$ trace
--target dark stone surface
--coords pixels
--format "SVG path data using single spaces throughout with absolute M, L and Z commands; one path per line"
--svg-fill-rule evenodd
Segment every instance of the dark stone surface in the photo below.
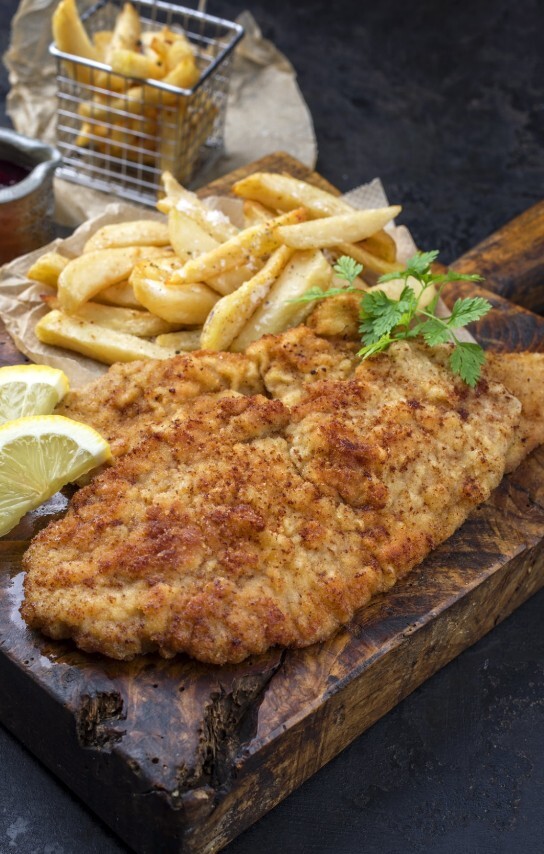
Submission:
M 378 5 L 346 0 L 273 5 L 259 0 L 250 6 L 265 33 L 291 58 L 314 118 L 320 151 L 318 168 L 330 181 L 345 189 L 379 174 L 392 201 L 404 204 L 403 218 L 423 248 L 440 248 L 448 262 L 542 197 L 544 185 L 544 13 L 540 0 L 420 0 L 382 0 Z M 544 593 L 540 593 L 499 627 L 420 688 L 293 795 L 228 847 L 229 854 L 360 854 L 512 854 L 540 854 L 543 850 L 544 798 Z M 116 854 L 127 849 L 5 731 L 0 729 L 0 854 Z M 9 21 L 17 5 L 16 0 L 0 0 L 0 51 L 7 47 Z M 210 0 L 209 11 L 229 17 L 238 14 L 248 3 Z M 0 97 L 4 98 L 8 81 L 0 73 Z

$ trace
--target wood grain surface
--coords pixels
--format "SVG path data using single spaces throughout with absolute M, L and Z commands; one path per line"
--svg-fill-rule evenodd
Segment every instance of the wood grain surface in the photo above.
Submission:
M 180 656 L 170 662 L 148 655 L 127 664 L 81 653 L 71 643 L 50 641 L 28 630 L 18 614 L 22 591 L 21 557 L 33 533 L 64 512 L 69 495 L 58 495 L 37 512 L 28 515 L 10 535 L 0 540 L 0 680 L 0 719 L 42 760 L 139 853 L 215 852 L 287 795 L 432 674 L 482 636 L 544 584 L 544 448 L 533 453 L 514 474 L 504 479 L 489 501 L 472 514 L 460 530 L 390 592 L 373 600 L 349 625 L 324 644 L 298 651 L 275 650 L 237 666 L 209 667 Z M 496 349 L 544 349 L 544 320 L 493 294 L 496 311 L 481 321 L 475 333 L 486 346 Z M 226 193 L 234 179 L 257 169 L 287 171 L 327 187 L 323 179 L 280 153 L 214 183 L 204 193 Z M 520 283 L 527 282 L 526 266 L 533 263 L 522 240 L 517 265 Z M 0 357 L 5 364 L 23 360 L 4 337 Z M 451 299 L 466 287 L 452 286 L 446 298 Z M 516 266 L 512 259 L 510 280 L 514 292 Z M 490 273 L 487 283 L 492 290 L 495 280 Z M 469 254 L 477 263 L 477 250 Z
M 457 260 L 452 266 L 456 271 L 464 273 L 478 273 L 485 278 L 487 287 L 504 297 L 531 311 L 539 313 L 544 313 L 544 201 L 533 206 Z

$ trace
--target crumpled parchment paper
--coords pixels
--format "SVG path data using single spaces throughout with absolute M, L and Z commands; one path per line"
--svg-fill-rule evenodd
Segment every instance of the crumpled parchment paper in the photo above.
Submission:
M 272 43 L 263 38 L 257 23 L 249 12 L 243 12 L 239 19 L 247 33 L 235 52 L 227 109 L 225 133 L 225 154 L 195 177 L 194 185 L 199 186 L 244 164 L 277 150 L 286 151 L 311 168 L 315 167 L 317 148 L 311 115 L 298 86 L 294 69 Z M 3 60 L 9 71 L 11 88 L 7 101 L 7 112 L 18 132 L 51 142 L 55 141 L 56 92 L 55 63 L 48 50 L 51 39 L 51 17 L 59 0 L 22 0 L 13 21 L 10 46 Z M 74 226 L 102 212 L 112 200 L 112 196 L 84 187 L 75 185 L 57 178 L 55 182 L 56 220 L 61 224 Z M 87 0 L 77 4 L 82 11 L 92 3 Z

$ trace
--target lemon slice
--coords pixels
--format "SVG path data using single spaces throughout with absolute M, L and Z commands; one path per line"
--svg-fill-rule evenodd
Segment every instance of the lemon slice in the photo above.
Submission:
M 17 365 L 0 368 L 0 424 L 25 416 L 50 414 L 68 390 L 69 386 L 67 376 L 60 370 L 41 365 Z
M 62 487 L 110 459 L 111 455 L 108 443 L 91 427 L 61 416 L 44 415 L 17 419 L 0 427 L 0 536 L 9 532 L 26 512 L 37 507 L 52 496 Z

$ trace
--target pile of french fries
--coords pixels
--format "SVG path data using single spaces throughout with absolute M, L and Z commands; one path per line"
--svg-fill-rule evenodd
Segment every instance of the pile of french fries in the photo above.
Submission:
M 81 125 L 75 144 L 79 147 L 116 157 L 158 166 L 161 170 L 175 168 L 174 164 L 181 159 L 188 164 L 193 162 L 200 147 L 211 133 L 217 113 L 215 103 L 203 92 L 199 93 L 197 108 L 188 114 L 188 98 L 142 81 L 159 81 L 181 89 L 191 89 L 198 81 L 200 73 L 193 47 L 183 32 L 166 27 L 156 31 L 142 31 L 142 24 L 134 6 L 127 1 L 117 16 L 114 29 L 97 31 L 90 39 L 79 16 L 75 0 L 62 0 L 53 15 L 53 35 L 56 46 L 65 53 L 108 65 L 112 71 L 99 70 L 83 63 L 66 63 L 66 72 L 84 86 L 89 97 L 78 106 Z M 183 133 L 182 126 L 185 118 L 187 122 Z
M 281 332 L 304 321 L 313 305 L 295 301 L 311 288 L 327 289 L 338 285 L 333 268 L 336 257 L 347 254 L 364 264 L 363 278 L 355 281 L 363 289 L 368 286 L 368 277 L 403 269 L 396 257 L 395 242 L 383 229 L 401 210 L 399 205 L 370 210 L 356 210 L 335 196 L 291 176 L 257 172 L 233 185 L 234 194 L 243 200 L 244 222 L 241 228 L 179 184 L 170 173 L 163 174 L 165 194 L 156 206 L 166 215 L 164 221 L 140 220 L 103 226 L 89 238 L 80 256 L 71 260 L 57 253 L 46 253 L 28 270 L 28 277 L 56 289 L 56 294 L 43 297 L 51 309 L 36 325 L 36 336 L 43 342 L 77 351 L 107 364 L 145 358 L 166 358 L 178 352 L 197 349 L 241 351 L 264 334 Z M 394 294 L 395 281 L 386 286 Z

